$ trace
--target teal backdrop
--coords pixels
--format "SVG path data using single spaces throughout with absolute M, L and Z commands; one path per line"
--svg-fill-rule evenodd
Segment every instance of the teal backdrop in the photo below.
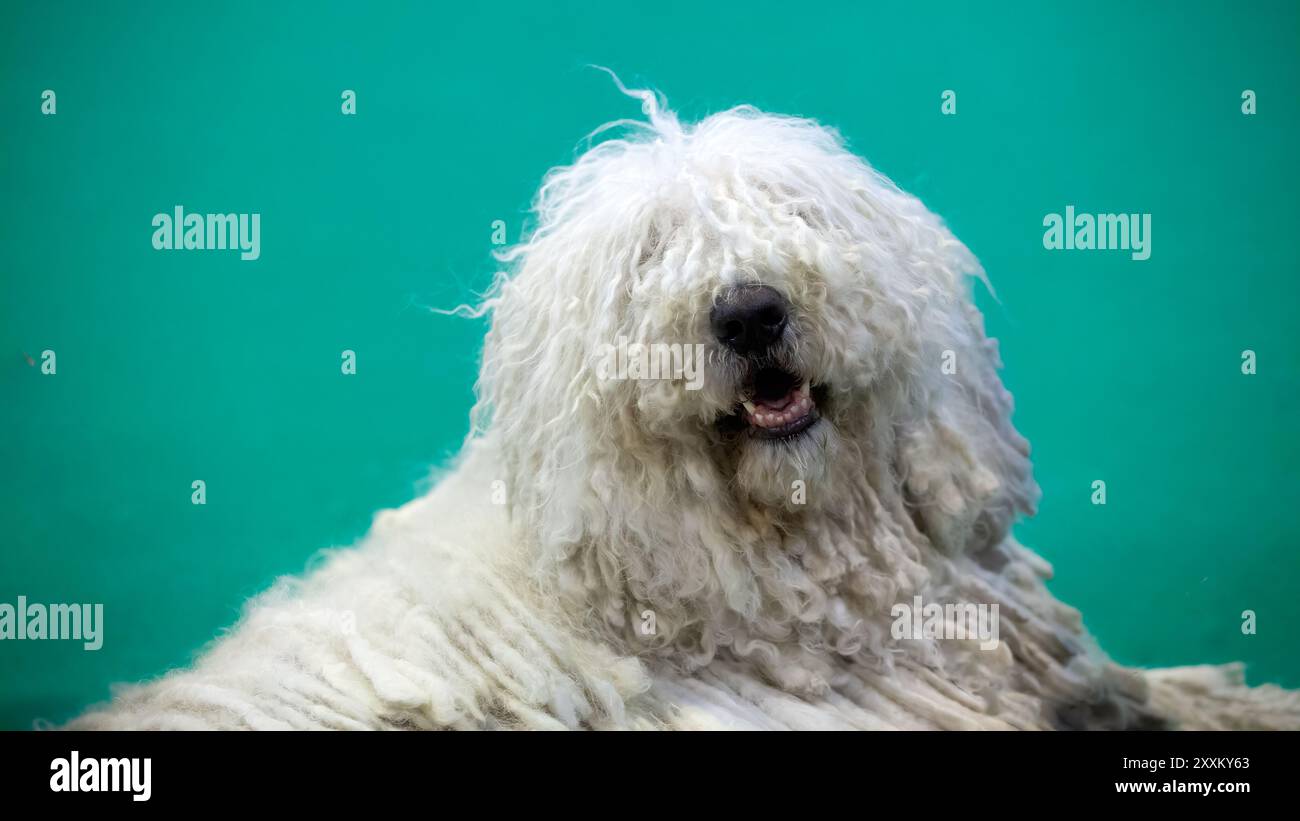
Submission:
M 1056 566 L 1055 593 L 1079 608 L 1104 647 L 1122 663 L 1164 665 L 1245 660 L 1251 681 L 1300 686 L 1297 513 L 1300 509 L 1296 230 L 1299 16 L 1295 2 L 891 3 L 497 2 L 487 3 L 5 3 L 0 21 L 0 602 L 102 602 L 105 644 L 93 653 L 75 642 L 0 641 L 0 727 L 61 720 L 109 694 L 109 682 L 144 679 L 186 662 L 277 575 L 301 571 L 316 550 L 357 540 L 376 512 L 416 496 L 464 438 L 484 323 L 430 312 L 471 300 L 490 281 L 493 221 L 517 240 L 531 196 L 547 168 L 570 161 L 583 136 L 602 123 L 640 113 L 591 63 L 613 67 L 628 84 L 658 87 L 688 120 L 741 102 L 834 124 L 857 151 L 944 217 L 985 264 L 998 296 L 980 295 L 1045 493 L 1039 514 L 1016 532 Z M 179 205 L 197 212 L 261 213 L 261 259 L 242 262 L 236 252 L 154 251 L 152 217 Z M 1152 214 L 1152 258 L 1136 262 L 1123 252 L 1045 251 L 1043 217 L 1066 209 Z M 357 375 L 341 375 L 342 350 L 357 352 Z M 193 480 L 206 481 L 207 505 L 190 504 Z M 344 89 L 357 92 L 355 117 L 340 112 Z M 1242 113 L 1244 89 L 1256 92 L 1257 114 Z M 943 91 L 956 92 L 956 114 L 941 113 Z M 1242 374 L 1245 349 L 1257 353 L 1257 373 Z M 57 373 L 42 374 L 43 351 L 55 351 Z M 1093 504 L 1093 481 L 1106 482 L 1106 505 Z M 45 89 L 56 92 L 55 114 L 41 113 Z M 1244 610 L 1256 612 L 1256 633 L 1242 633 Z

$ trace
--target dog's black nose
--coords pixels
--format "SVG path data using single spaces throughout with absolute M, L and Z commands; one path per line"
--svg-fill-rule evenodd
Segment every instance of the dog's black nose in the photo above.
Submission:
M 777 290 L 764 285 L 743 285 L 731 289 L 718 298 L 711 311 L 710 320 L 713 331 L 720 342 L 739 354 L 761 354 L 779 340 L 787 325 L 788 311 L 786 300 Z

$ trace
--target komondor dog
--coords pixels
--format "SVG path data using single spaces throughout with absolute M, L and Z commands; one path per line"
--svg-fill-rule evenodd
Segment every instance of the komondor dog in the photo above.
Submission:
M 471 434 L 453 469 L 424 497 L 380 515 L 360 546 L 333 552 L 304 578 L 283 581 L 249 604 L 240 622 L 189 668 L 129 689 L 71 723 L 74 728 L 1235 728 L 1300 727 L 1300 697 L 1279 687 L 1245 687 L 1239 666 L 1144 671 L 1116 666 L 1092 644 L 1077 613 L 1047 592 L 1048 565 L 1008 534 L 1013 522 L 1037 504 L 1028 444 L 1011 424 L 1012 398 L 999 380 L 999 353 L 971 299 L 971 280 L 984 277 L 976 259 L 926 207 L 846 150 L 836 133 L 814 122 L 738 107 L 685 126 L 650 92 L 633 91 L 647 116 L 548 175 L 535 201 L 535 228 L 502 258 L 505 269 L 478 310 L 490 316 Z

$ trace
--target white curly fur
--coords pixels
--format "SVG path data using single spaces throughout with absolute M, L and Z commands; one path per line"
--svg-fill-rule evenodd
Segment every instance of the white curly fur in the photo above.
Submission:
M 642 100 L 647 120 L 612 124 L 627 130 L 550 173 L 536 198 L 534 231 L 502 258 L 507 264 L 480 310 L 491 314 L 471 435 L 454 469 L 425 497 L 380 516 L 363 545 L 334 553 L 303 579 L 287 580 L 249 605 L 241 622 L 193 667 L 131 689 L 74 722 L 77 727 L 488 727 L 1013 728 L 1154 726 L 1299 727 L 1300 701 L 1294 692 L 1242 686 L 1239 668 L 1192 668 L 1148 673 L 1116 667 L 1091 645 L 1077 614 L 1046 592 L 1047 564 L 1009 537 L 1009 526 L 1037 502 L 1027 443 L 1011 425 L 1012 400 L 998 377 L 998 352 L 970 298 L 970 276 L 984 277 L 975 258 L 931 212 L 845 149 L 836 133 L 814 122 L 738 107 L 685 127 L 648 91 L 628 91 Z M 734 410 L 752 365 L 711 342 L 709 309 L 727 289 L 751 282 L 776 288 L 791 304 L 790 328 L 767 360 L 824 387 L 821 422 L 791 442 L 767 442 L 727 433 L 716 423 Z M 918 595 L 930 601 L 999 604 L 1001 645 L 982 651 L 975 640 L 894 640 L 890 607 Z M 633 342 L 709 345 L 702 390 L 688 391 L 681 380 L 612 380 L 599 377 L 599 351 L 623 337 Z M 655 615 L 653 636 L 640 629 L 647 610 Z M 797 480 L 807 489 L 800 505 L 791 496 Z

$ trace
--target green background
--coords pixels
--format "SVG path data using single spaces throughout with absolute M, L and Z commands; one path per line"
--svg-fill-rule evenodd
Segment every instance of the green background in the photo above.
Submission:
M 979 297 L 1002 347 L 1020 428 L 1033 442 L 1043 505 L 1017 533 L 1056 565 L 1055 593 L 1079 607 L 1104 646 L 1121 662 L 1156 665 L 1247 660 L 1250 679 L 1300 686 L 1297 526 L 1297 261 L 1298 4 L 1101 2 L 1082 5 L 687 3 L 316 4 L 6 3 L 0 34 L 0 601 L 103 602 L 107 639 L 98 653 L 71 642 L 0 642 L 0 727 L 65 719 L 119 681 L 140 679 L 184 663 L 276 575 L 300 571 L 313 551 L 361 537 L 376 510 L 410 500 L 464 438 L 483 323 L 429 312 L 472 299 L 490 281 L 491 222 L 505 219 L 513 242 L 545 169 L 569 161 L 580 139 L 599 123 L 639 113 L 591 63 L 611 66 L 630 84 L 656 86 L 687 119 L 743 102 L 836 125 L 856 150 L 943 216 L 985 264 L 1001 301 Z M 194 210 L 262 214 L 262 257 L 151 249 L 151 216 L 179 204 Z M 1072 204 L 1081 211 L 1152 213 L 1152 259 L 1135 263 L 1123 252 L 1044 251 L 1042 217 Z M 341 350 L 358 352 L 358 375 L 340 375 Z M 340 114 L 341 90 L 357 90 L 358 115 Z M 41 116 L 41 90 L 57 91 L 57 115 Z M 207 481 L 207 506 L 190 504 L 192 480 Z M 942 90 L 957 91 L 957 115 L 940 115 Z M 1258 352 L 1258 375 L 1241 374 L 1241 351 Z M 42 350 L 57 352 L 58 375 L 40 374 Z M 1242 610 L 1258 612 L 1258 635 L 1241 634 Z M 1255 89 L 1259 114 L 1242 116 L 1240 95 Z M 1108 482 L 1107 505 L 1091 504 L 1093 480 Z

